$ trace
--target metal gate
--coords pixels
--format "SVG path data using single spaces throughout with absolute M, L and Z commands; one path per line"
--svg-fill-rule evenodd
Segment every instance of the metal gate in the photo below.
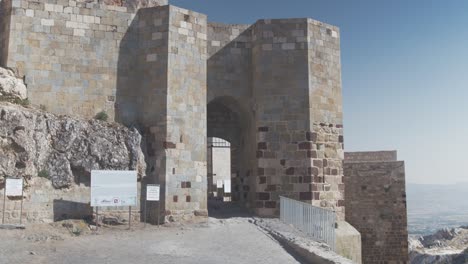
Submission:
M 224 201 L 231 201 L 231 146 L 229 142 L 223 139 L 214 137 L 208 137 L 208 156 L 207 160 L 208 162 L 207 166 L 208 176 L 208 198 L 221 200 Z

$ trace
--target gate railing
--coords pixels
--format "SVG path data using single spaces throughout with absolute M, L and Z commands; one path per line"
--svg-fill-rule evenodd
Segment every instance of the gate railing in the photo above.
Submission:
M 313 206 L 310 204 L 280 196 L 280 218 L 284 223 L 292 225 L 299 230 L 304 232 L 310 236 L 315 240 L 328 244 L 334 252 L 336 248 L 335 233 L 336 219 L 336 215 L 333 211 Z

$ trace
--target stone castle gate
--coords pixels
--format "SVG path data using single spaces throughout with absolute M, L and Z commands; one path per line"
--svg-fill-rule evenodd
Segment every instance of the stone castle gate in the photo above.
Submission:
M 240 181 L 231 187 L 239 191 L 239 200 L 259 215 L 270 216 L 278 214 L 279 194 L 336 210 L 340 218 L 344 219 L 343 149 L 340 48 L 339 28 L 310 19 L 262 19 L 251 25 L 230 25 L 208 22 L 206 15 L 169 5 L 163 0 L 152 7 L 138 9 L 138 5 L 121 6 L 107 5 L 101 1 L 25 0 L 0 0 L 0 65 L 12 68 L 26 80 L 30 101 L 36 105 L 43 105 L 54 113 L 76 115 L 90 118 L 100 111 L 106 111 L 113 120 L 138 128 L 144 133 L 148 167 L 146 182 L 162 184 L 163 208 L 168 216 L 180 217 L 207 213 L 207 137 L 220 137 L 231 142 L 233 150 L 233 168 Z

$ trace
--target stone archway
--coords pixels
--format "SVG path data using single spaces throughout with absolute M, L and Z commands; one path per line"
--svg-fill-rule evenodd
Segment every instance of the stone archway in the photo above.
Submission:
M 256 140 L 251 135 L 250 130 L 251 126 L 249 117 L 246 112 L 238 102 L 234 98 L 225 96 L 216 98 L 208 103 L 207 110 L 207 138 L 217 138 L 222 139 L 229 143 L 231 152 L 230 158 L 231 186 L 231 193 L 225 196 L 230 199 L 224 199 L 242 207 L 251 208 L 252 201 L 254 197 L 255 190 L 255 183 L 252 171 L 252 162 L 254 159 L 255 151 L 252 147 L 256 143 L 250 141 Z M 210 164 L 212 157 L 208 157 L 208 173 L 211 173 Z M 212 190 L 217 186 L 209 186 L 208 191 Z M 216 181 L 210 184 L 217 185 Z M 210 193 L 208 197 L 210 200 Z

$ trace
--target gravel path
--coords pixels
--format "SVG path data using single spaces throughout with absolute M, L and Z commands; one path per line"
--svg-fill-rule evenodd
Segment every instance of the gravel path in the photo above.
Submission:
M 48 263 L 74 264 L 93 263 L 110 263 L 114 264 L 125 263 L 220 263 L 224 264 L 255 263 L 300 263 L 287 252 L 274 240 L 253 224 L 249 222 L 250 218 L 239 218 L 221 219 L 209 218 L 208 222 L 160 228 L 149 226 L 145 229 L 141 226 L 134 227 L 132 231 L 120 229 L 116 230 L 101 229 L 98 235 L 89 234 L 73 237 L 62 231 L 61 233 L 55 228 L 48 226 L 40 228 L 29 227 L 25 230 L 0 230 L 0 263 L 20 264 L 29 263 L 35 264 Z

